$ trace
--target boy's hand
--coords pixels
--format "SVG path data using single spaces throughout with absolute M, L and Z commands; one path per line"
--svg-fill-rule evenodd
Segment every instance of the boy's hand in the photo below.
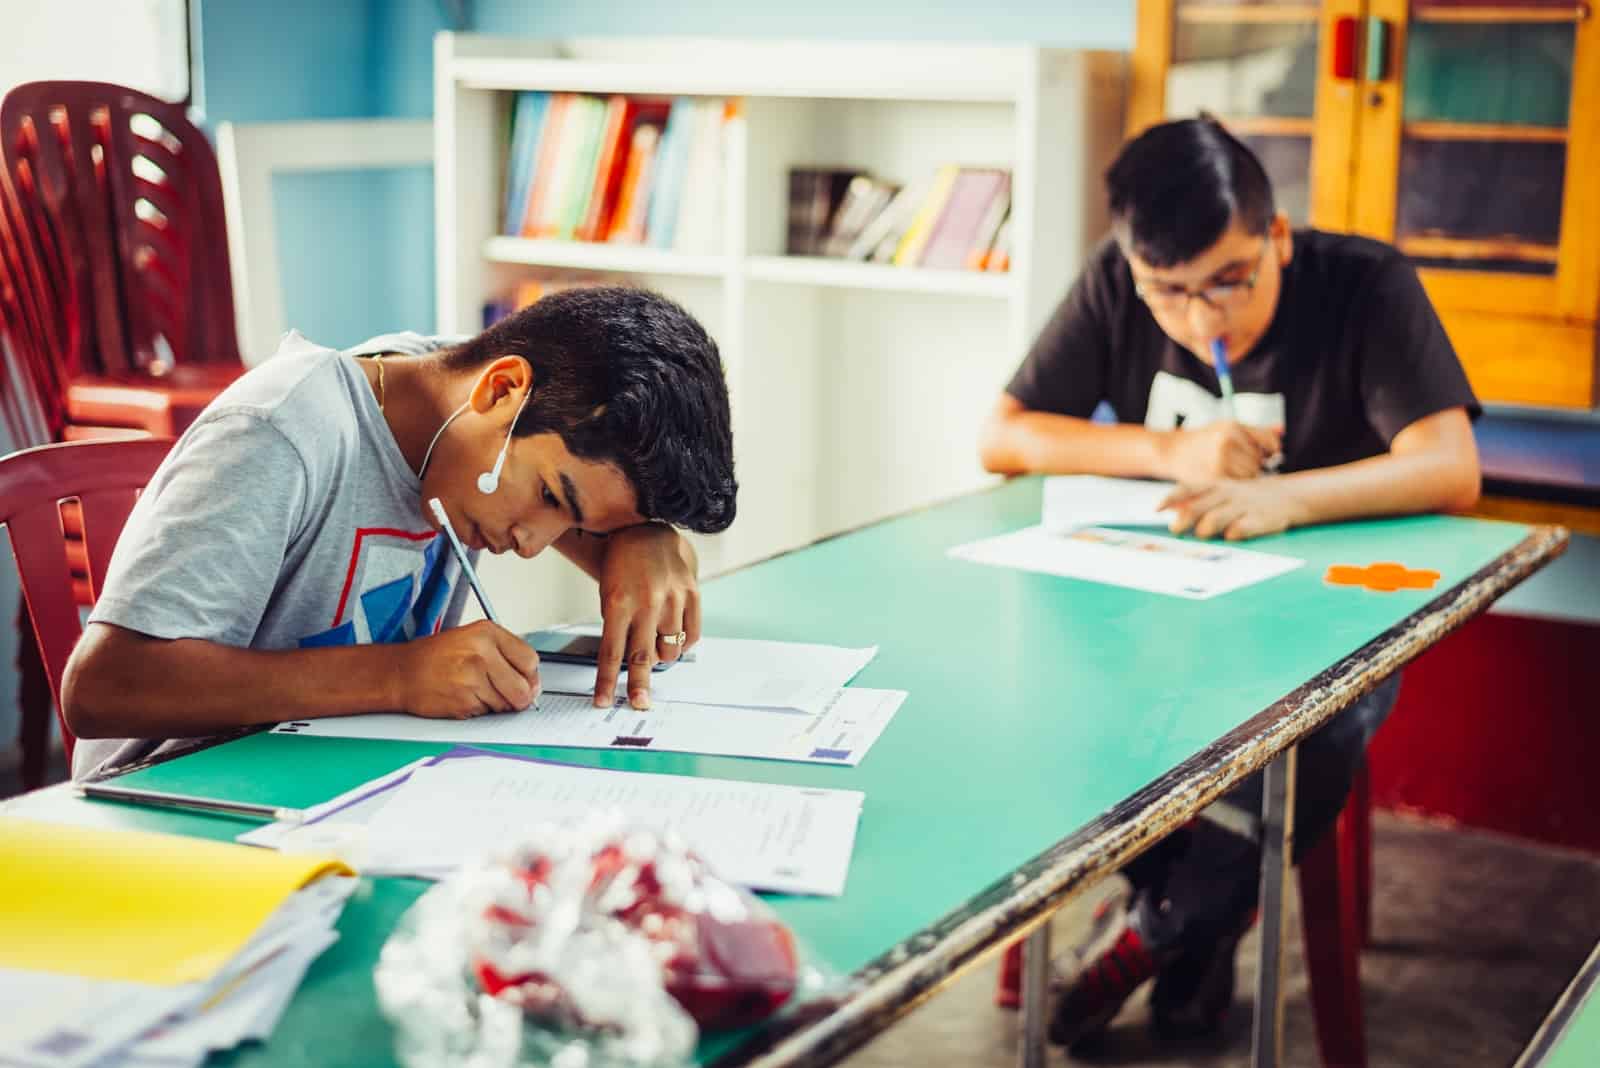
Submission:
M 612 533 L 608 539 L 599 582 L 603 623 L 594 701 L 595 707 L 610 707 L 623 663 L 627 663 L 629 703 L 636 709 L 648 709 L 650 677 L 654 663 L 675 660 L 699 640 L 701 620 L 697 578 L 698 561 L 689 541 L 668 525 L 647 522 Z M 664 640 L 684 635 L 682 643 Z
M 1199 538 L 1224 537 L 1232 542 L 1276 533 L 1306 522 L 1288 484 L 1282 478 L 1251 478 L 1242 480 L 1225 479 L 1209 484 L 1181 485 L 1164 500 L 1158 510 L 1172 508 L 1176 514 L 1169 527 L 1173 533 L 1180 534 L 1190 530 Z
M 1181 484 L 1195 485 L 1222 479 L 1249 479 L 1258 476 L 1265 460 L 1281 450 L 1281 430 L 1277 428 L 1262 428 L 1226 421 L 1191 430 L 1180 429 L 1169 432 L 1165 442 L 1170 477 Z
M 516 712 L 531 705 L 540 693 L 538 654 L 520 637 L 489 621 L 482 620 L 400 645 L 405 654 L 399 674 L 399 707 L 410 714 L 430 718 L 468 719 L 490 712 Z

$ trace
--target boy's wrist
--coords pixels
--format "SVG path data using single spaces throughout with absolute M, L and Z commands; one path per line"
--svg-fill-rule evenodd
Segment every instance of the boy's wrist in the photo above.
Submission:
M 1176 456 L 1179 430 L 1147 430 L 1151 453 L 1151 476 L 1162 481 L 1179 481 L 1176 472 Z

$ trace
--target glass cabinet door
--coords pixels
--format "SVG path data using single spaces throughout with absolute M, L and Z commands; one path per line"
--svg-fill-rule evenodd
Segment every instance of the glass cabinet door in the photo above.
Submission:
M 1430 1 L 1411 5 L 1405 44 L 1402 120 L 1394 214 L 1394 242 L 1421 267 L 1550 276 L 1556 272 L 1565 180 L 1577 10 L 1575 3 L 1499 3 L 1492 7 Z
M 1272 181 L 1278 205 L 1298 227 L 1311 222 L 1311 175 L 1321 10 L 1319 3 L 1272 3 L 1249 0 L 1176 0 L 1171 10 L 1170 56 L 1165 75 L 1163 112 L 1168 117 L 1190 117 L 1203 111 L 1214 115 L 1257 153 Z
M 1473 4 L 1458 0 L 1369 0 L 1370 17 L 1365 19 L 1355 201 L 1351 228 L 1394 243 L 1418 265 L 1436 304 L 1465 310 L 1592 320 L 1600 304 L 1600 180 L 1600 99 L 1600 29 L 1587 4 L 1567 0 L 1505 0 Z

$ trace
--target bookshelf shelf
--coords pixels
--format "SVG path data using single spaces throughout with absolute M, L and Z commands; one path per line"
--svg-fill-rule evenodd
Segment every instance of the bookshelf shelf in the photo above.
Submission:
M 752 281 L 891 292 L 922 293 L 1010 300 L 1016 287 L 1008 272 L 986 272 L 897 267 L 883 264 L 854 262 L 835 258 L 798 256 L 756 256 L 744 260 L 746 274 Z
M 1126 59 L 1121 54 L 1016 46 L 619 37 L 541 41 L 445 33 L 435 41 L 437 323 L 443 333 L 480 330 L 485 307 L 550 274 L 633 279 L 681 303 L 705 326 L 720 350 L 730 390 L 741 487 L 737 520 L 727 533 L 695 541 L 707 575 L 992 482 L 977 461 L 977 435 L 994 398 L 1106 229 L 1100 177 L 1120 142 Z M 654 247 L 503 236 L 515 114 L 521 91 L 726 101 L 716 198 L 698 206 L 721 214 L 679 239 L 694 253 Z M 789 256 L 790 172 L 837 165 L 901 186 L 931 178 L 943 166 L 1010 172 L 1010 271 L 1001 273 L 904 267 L 827 257 Z M 528 592 L 515 625 L 526 629 L 593 614 L 593 590 L 542 557 L 490 577 Z M 702 182 L 715 172 L 715 158 L 698 171 Z
M 501 236 L 487 239 L 483 247 L 484 258 L 491 263 L 559 268 L 571 270 L 663 276 L 722 277 L 731 269 L 732 261 L 726 256 L 684 254 L 668 250 L 636 245 L 528 239 Z

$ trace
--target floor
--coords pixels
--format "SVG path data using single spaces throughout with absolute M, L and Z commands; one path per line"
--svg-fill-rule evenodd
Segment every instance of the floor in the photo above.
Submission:
M 1374 1068 L 1462 1068 L 1510 1065 L 1600 937 L 1600 859 L 1482 833 L 1439 827 L 1380 813 L 1374 823 L 1374 943 L 1362 956 L 1362 978 L 1369 1064 Z M 992 1007 L 996 965 L 992 962 L 972 972 L 844 1063 L 849 1068 L 887 1068 L 904 1065 L 1008 1068 L 1016 1063 L 1020 1016 Z M 1139 997 L 1130 1002 L 1116 1020 L 1103 1052 L 1091 1062 L 1078 1062 L 1052 1047 L 1049 1063 L 1232 1068 L 1248 1064 L 1256 935 L 1241 946 L 1238 994 L 1221 1041 L 1177 1047 L 1157 1043 L 1144 1025 L 1148 1015 Z M 1296 913 L 1288 946 L 1286 1065 L 1317 1065 Z M 1072 944 L 1107 886 L 1075 902 L 1058 916 L 1052 936 L 1058 948 Z
M 1479 832 L 1445 828 L 1379 812 L 1374 832 L 1374 943 L 1362 956 L 1362 977 L 1369 1063 L 1373 1067 L 1463 1068 L 1510 1065 L 1600 936 L 1600 859 Z M 888 1068 L 914 1064 L 920 1067 L 1007 1068 L 1016 1063 L 1019 1015 L 992 1007 L 996 963 L 976 969 L 845 1062 L 848 1068 Z M 1138 997 L 1125 1006 L 1095 1064 L 1231 1068 L 1248 1064 L 1256 937 L 1253 933 L 1240 948 L 1239 992 L 1221 1041 L 1177 1047 L 1158 1044 L 1145 1028 L 1146 1010 Z M 1306 995 L 1306 981 L 1298 936 L 1288 941 L 1286 1064 L 1318 1064 Z M 1096 902 L 1115 887 L 1106 884 L 1073 903 L 1056 919 L 1052 935 L 1058 948 L 1075 942 Z M 0 750 L 0 798 L 18 790 L 14 757 Z M 1051 1065 L 1080 1064 L 1052 1048 Z M 51 775 L 64 778 L 65 765 L 58 755 Z

